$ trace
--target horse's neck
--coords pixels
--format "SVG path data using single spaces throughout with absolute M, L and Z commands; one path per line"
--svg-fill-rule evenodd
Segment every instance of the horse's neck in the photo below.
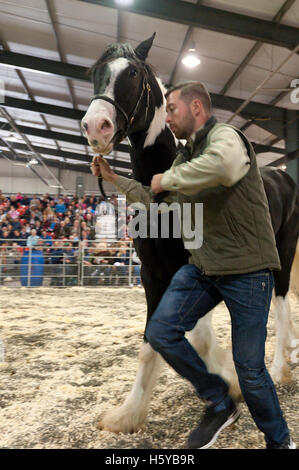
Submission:
M 130 154 L 134 179 L 142 183 L 143 185 L 150 186 L 152 176 L 158 173 L 162 173 L 169 169 L 174 159 L 176 151 L 176 145 L 172 134 L 166 126 L 159 134 L 150 146 L 144 146 L 147 134 L 146 132 L 139 132 L 138 135 L 134 135 L 130 136 L 131 146 Z

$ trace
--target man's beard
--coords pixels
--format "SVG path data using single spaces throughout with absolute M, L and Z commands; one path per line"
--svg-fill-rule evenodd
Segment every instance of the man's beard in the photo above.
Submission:
M 192 112 L 188 112 L 183 120 L 183 123 L 184 127 L 183 128 L 179 127 L 181 128 L 176 127 L 175 132 L 176 137 L 179 139 L 184 139 L 186 140 L 190 138 L 194 131 L 195 125 L 195 120 L 191 113 Z

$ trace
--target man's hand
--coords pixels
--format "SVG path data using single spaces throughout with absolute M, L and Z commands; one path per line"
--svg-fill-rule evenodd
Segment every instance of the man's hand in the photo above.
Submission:
M 109 182 L 111 183 L 115 183 L 118 177 L 118 176 L 111 168 L 107 161 L 101 156 L 95 156 L 93 159 L 91 166 L 91 170 L 94 176 L 100 177 L 101 175 L 104 180 Z
M 161 181 L 163 176 L 163 174 L 157 174 L 155 175 L 154 175 L 151 181 L 151 186 L 152 192 L 157 194 L 158 193 L 165 191 L 162 187 L 161 185 Z

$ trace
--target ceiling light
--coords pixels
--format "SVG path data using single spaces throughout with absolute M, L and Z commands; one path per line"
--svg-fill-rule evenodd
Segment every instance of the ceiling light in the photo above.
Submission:
M 29 161 L 29 165 L 35 165 L 39 163 L 37 159 L 33 158 Z
M 196 53 L 196 51 L 194 43 L 192 43 L 185 56 L 183 57 L 182 62 L 184 65 L 190 68 L 194 68 L 199 65 L 201 61 Z
M 199 65 L 201 61 L 195 53 L 190 51 L 190 53 L 188 50 L 188 54 L 182 59 L 182 63 L 186 66 L 190 68 L 194 68 Z
M 115 0 L 115 3 L 120 6 L 129 6 L 133 4 L 134 0 Z

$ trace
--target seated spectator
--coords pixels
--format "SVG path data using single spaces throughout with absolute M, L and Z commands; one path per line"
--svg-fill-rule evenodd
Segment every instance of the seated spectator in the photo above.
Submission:
M 48 231 L 53 232 L 54 232 L 56 226 L 59 222 L 59 220 L 57 216 L 54 216 L 53 220 L 52 218 L 50 222 L 50 226 L 48 230 Z
M 81 233 L 80 238 L 82 241 L 86 241 L 90 240 L 88 231 L 86 230 L 82 230 Z
M 14 232 L 13 227 L 11 223 L 8 223 L 6 227 L 6 228 L 8 232 L 9 233 L 8 238 L 13 239 L 14 237 Z
M 28 247 L 32 247 L 37 246 L 39 238 L 39 235 L 38 237 L 35 229 L 32 229 L 31 231 L 31 235 L 27 238 L 26 245 Z
M 51 203 L 48 203 L 47 207 L 46 208 L 43 212 L 43 215 L 47 217 L 48 220 L 52 220 L 53 219 L 55 215 L 55 210 L 54 212 L 52 205 L 51 207 Z M 54 204 L 53 200 L 52 203 Z
M 81 227 L 81 237 L 83 232 L 87 232 L 87 236 L 88 240 L 94 240 L 95 234 L 95 229 L 93 225 L 87 225 L 87 223 L 83 220 L 80 225 Z
M 85 215 L 84 219 L 87 227 L 93 228 L 94 226 L 94 217 L 92 213 L 88 212 Z
M 22 205 L 27 206 L 31 205 L 30 204 L 31 198 L 28 196 L 24 195 L 22 201 Z
M 44 211 L 49 203 L 52 199 L 48 193 L 47 193 L 43 195 L 40 200 L 41 207 L 42 211 Z
M 34 221 L 40 220 L 42 219 L 42 215 L 41 211 L 37 210 L 32 210 L 30 211 L 29 222 L 30 224 L 34 224 L 36 222 Z M 26 218 L 26 213 L 25 216 Z
M 42 232 L 43 230 L 48 231 L 50 227 L 50 223 L 51 223 L 49 218 L 48 217 L 45 213 L 43 213 L 41 222 L 41 226 Z
M 20 230 L 16 229 L 13 233 L 13 239 L 15 239 L 16 240 L 18 245 L 21 246 L 26 246 L 26 238 L 28 238 L 23 235 L 25 234 L 21 234 Z
M 85 221 L 87 216 L 87 215 L 91 215 L 93 217 L 95 214 L 95 210 L 92 210 L 94 209 L 90 206 L 88 206 L 86 210 L 84 216 Z
M 86 201 L 88 206 L 89 207 L 91 208 L 93 212 L 94 212 L 98 203 L 97 199 L 94 194 L 91 194 L 87 199 Z
M 2 190 L 0 190 L 0 204 L 6 200 L 6 197 L 3 195 Z
M 54 234 L 55 238 L 60 238 L 62 237 L 67 238 L 70 234 L 70 227 L 66 225 L 64 220 L 62 220 L 56 224 L 54 230 Z
M 52 237 L 49 235 L 48 234 L 46 230 L 42 230 L 40 237 L 40 240 L 42 240 L 44 245 L 48 246 L 52 246 L 53 240 L 52 242 Z
M 78 245 L 79 237 L 75 236 L 77 235 L 72 235 L 72 233 L 69 237 L 69 240 L 74 243 L 73 244 L 74 247 Z
M 83 198 L 80 198 L 77 203 L 76 206 L 76 213 L 80 213 L 82 211 L 83 214 L 87 207 L 87 204 L 85 203 Z
M 17 218 L 12 220 L 11 223 L 11 224 L 13 228 L 13 230 L 19 230 L 19 232 L 22 228 L 22 225 L 20 221 L 19 217 Z
M 6 213 L 3 208 L 0 208 L 0 224 L 6 217 Z
M 9 199 L 10 199 L 10 201 L 11 209 L 15 209 L 15 211 L 18 207 L 18 202 L 19 202 L 16 197 L 15 195 L 11 195 Z
M 13 206 L 12 206 L 9 212 L 8 211 L 8 215 L 12 218 L 10 219 L 15 219 L 19 217 L 19 213 L 15 207 Z
M 40 220 L 36 220 L 34 227 L 36 231 L 38 236 L 40 236 L 42 231 L 41 222 Z
M 20 231 L 20 238 L 26 240 L 28 238 L 29 234 L 29 232 L 28 234 L 25 228 L 25 226 L 23 226 Z
M 55 210 L 56 214 L 59 213 L 64 214 L 66 210 L 66 206 L 64 202 L 63 198 L 59 198 L 58 202 L 55 206 Z
M 70 231 L 71 235 L 75 236 L 79 238 L 80 238 L 80 234 L 81 230 L 80 225 L 80 221 L 77 219 L 75 219 L 73 223 L 73 225 Z
M 9 232 L 5 226 L 2 230 L 1 243 L 2 245 L 5 244 L 9 243 L 11 239 L 10 236 Z
M 23 227 L 23 232 L 24 230 L 27 234 L 27 238 L 30 234 L 31 236 L 31 227 L 29 223 L 25 223 Z
M 68 231 L 71 231 L 72 225 L 71 218 L 70 220 L 69 216 L 66 216 L 64 219 L 65 226 L 70 230 Z
M 30 202 L 30 210 L 33 211 L 39 210 L 41 208 L 41 204 L 39 199 L 35 193 L 32 198 Z

